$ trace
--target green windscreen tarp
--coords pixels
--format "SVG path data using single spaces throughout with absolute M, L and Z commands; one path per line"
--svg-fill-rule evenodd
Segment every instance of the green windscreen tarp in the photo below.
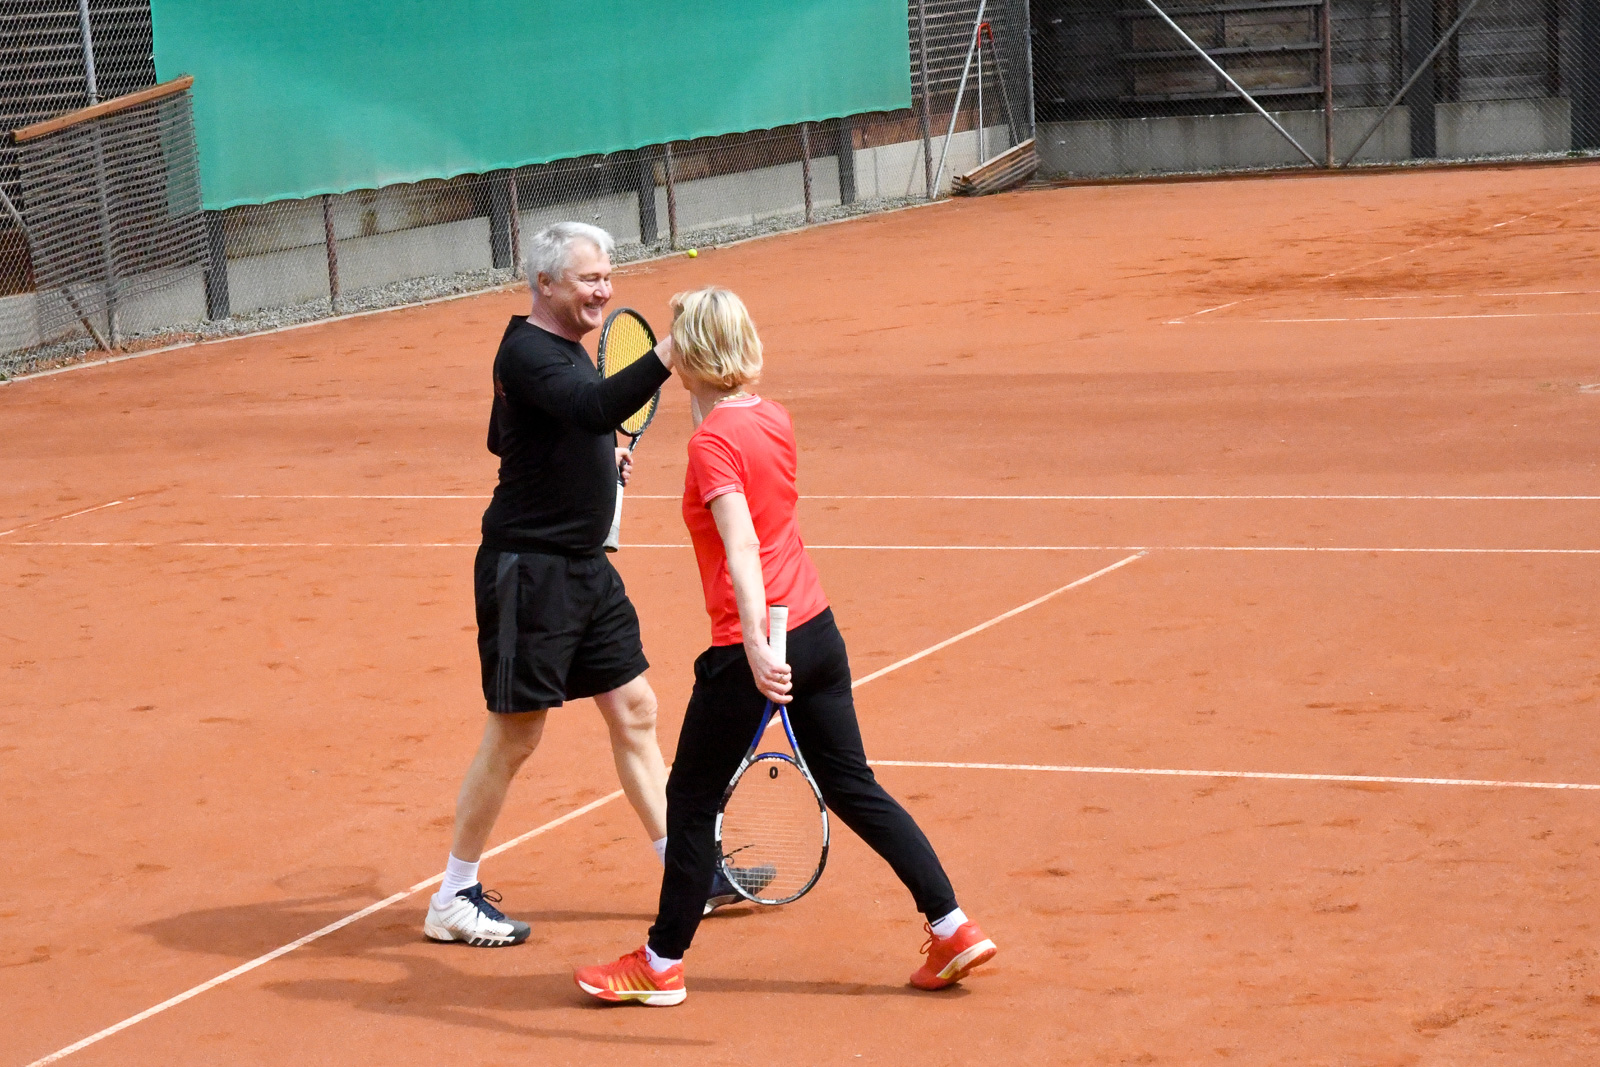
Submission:
M 212 209 L 471 173 L 672 141 L 906 107 L 911 103 L 905 0 L 229 0 L 153 0 L 156 67 L 163 81 L 187 72 L 196 78 L 193 94 L 206 206 Z

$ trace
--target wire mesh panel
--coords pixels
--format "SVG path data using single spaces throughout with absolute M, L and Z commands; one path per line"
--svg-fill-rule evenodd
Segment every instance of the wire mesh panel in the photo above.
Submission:
M 111 343 L 116 344 L 119 320 L 136 298 L 154 294 L 199 277 L 207 262 L 199 171 L 188 91 L 178 91 L 104 115 L 46 130 L 52 123 L 23 129 L 16 135 L 25 224 L 37 293 L 34 307 L 40 336 L 47 339 L 76 324 L 92 330 L 102 318 Z M 152 312 L 160 319 L 180 312 L 160 308 Z
M 1590 0 L 1033 0 L 1033 27 L 1041 148 L 1046 172 L 1059 176 L 1192 172 L 1440 159 L 1531 158 L 1594 149 L 1600 57 L 1600 6 Z
M 495 172 L 184 215 L 180 255 L 161 274 L 158 250 L 135 251 L 156 225 L 136 220 L 132 197 L 125 217 L 111 211 L 108 239 L 98 213 L 84 212 L 59 221 L 63 261 L 31 263 L 19 231 L 12 254 L 2 245 L 8 222 L 0 218 L 0 271 L 11 270 L 13 297 L 0 296 L 1 371 L 72 357 L 92 344 L 85 321 L 104 331 L 107 309 L 114 309 L 123 345 L 147 345 L 178 337 L 226 335 L 457 294 L 515 282 L 523 240 L 549 222 L 573 218 L 602 225 L 616 236 L 618 263 L 915 203 L 948 190 L 955 178 L 1033 134 L 1032 78 L 1027 0 L 907 0 L 907 23 L 912 107 L 567 159 Z M 39 85 L 49 82 L 56 97 L 13 112 L 16 125 L 88 103 L 86 54 L 117 73 L 119 91 L 151 85 L 149 1 L 90 2 L 92 33 L 84 35 L 75 0 L 36 0 L 55 58 L 45 79 L 29 39 L 0 37 L 0 47 Z M 30 219 L 38 209 L 35 191 L 0 173 L 0 182 Z M 177 280 L 160 300 L 141 300 L 133 288 L 160 277 Z M 79 156 L 66 174 L 78 187 L 91 178 Z M 58 328 L 78 335 L 52 342 Z M 103 276 L 81 272 L 103 262 Z

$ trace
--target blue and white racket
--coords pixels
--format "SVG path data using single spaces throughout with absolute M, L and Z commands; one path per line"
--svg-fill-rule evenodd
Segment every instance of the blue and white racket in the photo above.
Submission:
M 808 892 L 821 876 L 828 854 L 829 820 L 822 796 L 801 754 L 785 706 L 767 702 L 753 740 L 721 799 L 714 827 L 721 871 L 742 897 L 759 904 L 776 905 L 790 903 Z M 780 661 L 786 661 L 787 606 L 776 605 L 769 607 L 769 644 Z M 758 752 L 767 729 L 775 716 L 782 724 L 790 752 Z

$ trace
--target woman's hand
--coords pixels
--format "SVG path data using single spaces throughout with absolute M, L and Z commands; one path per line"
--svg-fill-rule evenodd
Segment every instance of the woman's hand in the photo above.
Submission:
M 626 486 L 631 476 L 631 469 L 633 464 L 631 448 L 618 446 L 615 450 L 617 467 L 620 483 Z
M 754 641 L 746 640 L 744 647 L 758 690 L 775 704 L 787 704 L 793 699 L 789 694 L 792 687 L 791 667 L 776 659 L 771 649 L 761 640 Z
M 674 369 L 674 363 L 675 351 L 671 335 L 667 334 L 658 341 L 653 351 L 664 367 L 670 371 Z

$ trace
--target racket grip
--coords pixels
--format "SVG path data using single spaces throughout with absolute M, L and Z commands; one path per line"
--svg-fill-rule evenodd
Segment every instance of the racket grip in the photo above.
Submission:
M 613 520 L 608 534 L 603 544 L 604 550 L 609 553 L 617 553 L 620 542 L 620 526 L 622 511 L 624 490 L 620 480 L 616 492 L 616 500 Z
M 788 609 L 786 605 L 770 605 L 769 610 L 769 647 L 780 662 L 786 662 L 786 648 Z

